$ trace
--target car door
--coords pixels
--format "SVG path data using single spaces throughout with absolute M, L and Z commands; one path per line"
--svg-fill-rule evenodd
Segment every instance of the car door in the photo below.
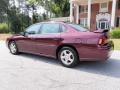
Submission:
M 35 24 L 31 26 L 26 29 L 25 34 L 24 36 L 19 37 L 18 41 L 17 39 L 17 44 L 19 48 L 19 51 L 23 52 L 34 53 L 36 52 L 35 43 L 34 39 L 36 38 L 33 38 L 37 35 L 40 29 L 41 24 Z
M 56 49 L 60 41 L 60 25 L 57 23 L 43 23 L 41 27 L 40 32 L 36 39 L 36 48 L 39 54 L 43 54 L 49 56 L 55 56 L 56 52 Z

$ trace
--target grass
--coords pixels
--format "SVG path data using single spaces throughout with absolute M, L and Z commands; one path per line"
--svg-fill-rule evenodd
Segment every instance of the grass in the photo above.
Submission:
M 112 40 L 114 43 L 114 49 L 116 50 L 120 50 L 120 39 L 112 39 Z
M 120 39 L 112 39 L 112 41 L 113 41 L 115 46 L 115 50 L 120 50 Z M 0 34 L 0 40 L 6 40 L 6 38 L 11 36 L 13 34 Z
M 0 40 L 5 40 L 13 34 L 0 34 Z

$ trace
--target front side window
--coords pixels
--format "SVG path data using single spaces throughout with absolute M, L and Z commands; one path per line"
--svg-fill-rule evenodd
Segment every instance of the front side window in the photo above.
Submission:
M 36 34 L 39 32 L 41 24 L 35 24 L 31 26 L 26 29 L 26 32 L 29 33 L 34 32 Z
M 40 31 L 41 31 L 41 34 L 46 34 L 59 33 L 60 31 L 60 29 L 59 24 L 54 24 L 50 23 L 52 24 L 47 23 L 45 24 L 43 24 Z

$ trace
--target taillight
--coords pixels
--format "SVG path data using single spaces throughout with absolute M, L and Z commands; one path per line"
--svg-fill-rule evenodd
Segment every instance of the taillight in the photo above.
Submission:
M 102 38 L 100 38 L 99 41 L 99 45 L 101 45 L 105 44 L 108 40 L 108 38 L 104 37 Z

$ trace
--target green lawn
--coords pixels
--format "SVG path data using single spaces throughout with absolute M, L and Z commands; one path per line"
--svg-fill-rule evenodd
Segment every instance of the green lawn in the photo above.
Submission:
M 113 40 L 115 47 L 114 45 L 115 50 L 120 50 L 120 39 L 112 39 L 112 42 Z

